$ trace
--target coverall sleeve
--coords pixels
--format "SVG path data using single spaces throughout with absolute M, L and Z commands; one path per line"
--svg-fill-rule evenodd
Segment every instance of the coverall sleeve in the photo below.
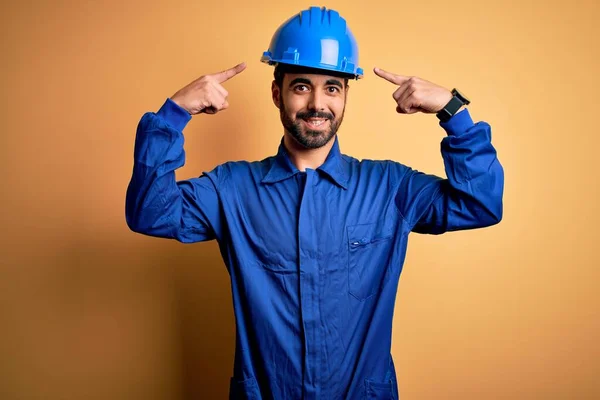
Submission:
M 221 233 L 220 202 L 217 190 L 219 178 L 219 166 L 209 173 L 203 173 L 200 177 L 186 180 L 176 181 L 175 170 L 183 166 L 185 161 L 184 141 L 183 130 L 191 118 L 188 112 L 168 98 L 157 113 L 149 112 L 144 114 L 138 124 L 135 141 L 133 170 L 126 194 L 125 211 L 127 224 L 132 231 L 150 236 L 174 239 L 186 243 L 205 241 L 219 238 Z
M 466 108 L 445 122 L 440 122 L 440 126 L 445 129 L 447 136 L 442 139 L 441 150 L 447 177 L 446 179 L 407 168 L 399 186 L 395 200 L 400 212 L 409 223 L 413 232 L 425 234 L 440 234 L 445 232 L 481 228 L 497 224 L 502 220 L 503 202 L 504 172 L 491 141 L 491 126 L 485 122 L 473 123 L 469 112 Z

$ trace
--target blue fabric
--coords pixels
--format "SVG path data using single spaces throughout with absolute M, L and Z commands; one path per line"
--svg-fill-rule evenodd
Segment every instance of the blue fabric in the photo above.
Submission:
M 237 333 L 234 365 L 229 396 L 236 399 L 394 399 L 398 397 L 395 368 L 390 353 L 393 311 L 398 282 L 403 266 L 410 232 L 433 234 L 491 226 L 502 218 L 503 170 L 491 141 L 491 127 L 485 122 L 473 123 L 468 110 L 463 110 L 445 123 L 437 122 L 447 132 L 440 143 L 447 179 L 420 172 L 395 161 L 359 160 L 341 153 L 337 136 L 325 163 L 315 170 L 298 171 L 289 158 L 281 141 L 276 155 L 256 162 L 226 162 L 194 179 L 176 181 L 174 171 L 185 162 L 183 130 L 190 116 L 169 99 L 157 113 L 148 112 L 142 116 L 136 135 L 133 172 L 126 196 L 126 220 L 131 230 L 147 235 L 170 238 L 186 243 L 216 239 L 230 276 Z

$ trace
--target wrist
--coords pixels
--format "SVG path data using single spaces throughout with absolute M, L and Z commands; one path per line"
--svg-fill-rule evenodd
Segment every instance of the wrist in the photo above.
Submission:
M 467 133 L 474 124 L 468 108 L 465 108 L 462 112 L 458 112 L 451 118 L 445 122 L 440 121 L 439 124 L 446 132 L 448 136 L 461 136 Z
M 188 111 L 175 102 L 172 98 L 168 98 L 156 114 L 164 120 L 170 125 L 181 132 L 192 118 Z
M 441 122 L 446 122 L 465 107 L 466 105 L 470 104 L 470 100 L 455 88 L 451 91 L 452 97 L 450 100 L 436 115 Z

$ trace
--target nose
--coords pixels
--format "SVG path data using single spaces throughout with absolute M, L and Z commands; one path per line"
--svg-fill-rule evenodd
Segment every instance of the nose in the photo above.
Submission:
M 318 111 L 322 111 L 325 109 L 324 105 L 324 101 L 323 94 L 318 91 L 313 91 L 311 94 L 309 101 L 308 108 L 312 110 Z

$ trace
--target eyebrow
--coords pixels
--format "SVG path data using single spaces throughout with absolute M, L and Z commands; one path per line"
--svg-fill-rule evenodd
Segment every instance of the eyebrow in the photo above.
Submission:
M 296 78 L 291 81 L 291 82 L 289 86 L 291 87 L 292 86 L 299 83 L 310 85 L 312 85 L 312 83 L 309 79 L 305 78 Z M 326 81 L 325 85 L 332 85 L 337 86 L 341 89 L 343 89 L 343 85 L 342 84 L 339 80 L 334 79 L 330 79 Z
M 312 83 L 309 79 L 303 78 L 296 78 L 292 80 L 289 86 L 291 87 L 292 86 L 298 83 L 301 83 L 311 85 Z
M 337 86 L 341 89 L 343 89 L 343 85 L 342 84 L 339 80 L 334 79 L 330 79 L 326 81 L 326 85 L 333 85 Z

